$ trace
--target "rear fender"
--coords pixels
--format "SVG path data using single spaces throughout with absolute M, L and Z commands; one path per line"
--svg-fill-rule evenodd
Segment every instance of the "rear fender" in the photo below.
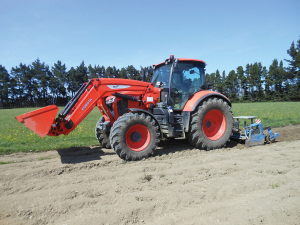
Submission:
M 205 90 L 195 93 L 189 100 L 188 100 L 183 109 L 183 111 L 187 111 L 190 112 L 194 111 L 197 107 L 197 106 L 201 104 L 201 102 L 205 100 L 206 99 L 216 97 L 221 99 L 227 102 L 230 107 L 231 107 L 231 103 L 229 99 L 225 96 L 217 92 Z
M 182 116 L 183 114 L 183 120 L 185 133 L 189 131 L 190 117 L 190 113 L 196 110 L 199 105 L 205 100 L 209 98 L 215 98 L 213 97 L 219 98 L 228 103 L 228 104 L 231 108 L 231 103 L 229 99 L 225 96 L 217 92 L 205 90 L 195 93 L 195 94 L 188 100 L 183 109 Z

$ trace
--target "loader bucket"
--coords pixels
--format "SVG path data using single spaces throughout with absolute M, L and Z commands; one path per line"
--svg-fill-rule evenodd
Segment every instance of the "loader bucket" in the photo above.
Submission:
M 20 115 L 15 117 L 18 121 L 22 123 L 31 130 L 40 136 L 43 137 L 48 134 L 49 131 L 53 123 L 54 125 L 55 123 L 55 118 L 57 113 L 59 109 L 56 105 L 51 105 L 46 107 L 26 113 L 27 114 Z

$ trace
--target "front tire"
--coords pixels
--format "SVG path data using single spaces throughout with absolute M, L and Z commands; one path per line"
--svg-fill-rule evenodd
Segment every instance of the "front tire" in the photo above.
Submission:
M 105 122 L 105 121 L 104 117 L 101 117 L 96 124 L 95 131 L 95 135 L 98 141 L 102 147 L 109 149 L 111 148 L 110 142 L 109 138 L 110 132 L 108 132 L 104 130 L 101 129 L 100 124 Z
M 132 160 L 140 160 L 144 158 L 147 158 L 152 155 L 157 147 L 160 140 L 159 138 L 160 134 L 159 127 L 155 120 L 148 115 L 141 113 L 134 113 L 130 112 L 120 116 L 113 126 L 111 130 L 110 138 L 110 142 L 112 147 L 119 157 L 127 161 Z
M 199 106 L 195 112 L 191 114 L 190 126 L 189 131 L 187 134 L 187 139 L 194 147 L 207 150 L 220 148 L 225 146 L 231 135 L 233 126 L 233 114 L 229 105 L 221 99 L 215 98 L 211 99 L 211 97 L 208 101 L 204 101 L 202 105 Z

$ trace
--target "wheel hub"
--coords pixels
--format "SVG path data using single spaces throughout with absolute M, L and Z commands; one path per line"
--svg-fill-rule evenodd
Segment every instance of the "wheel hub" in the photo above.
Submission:
M 208 120 L 205 122 L 205 125 L 208 129 L 211 128 L 212 123 L 210 122 L 212 121 Z
M 134 142 L 139 142 L 140 141 L 142 137 L 140 132 L 135 131 L 131 133 L 131 140 Z

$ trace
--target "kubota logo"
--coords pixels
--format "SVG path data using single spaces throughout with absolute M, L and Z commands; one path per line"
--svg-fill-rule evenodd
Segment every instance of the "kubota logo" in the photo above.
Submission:
M 87 107 L 92 100 L 93 99 L 89 99 L 85 105 L 83 106 L 82 111 Z
M 107 85 L 107 87 L 109 87 L 111 89 L 122 89 L 132 87 L 128 85 Z

